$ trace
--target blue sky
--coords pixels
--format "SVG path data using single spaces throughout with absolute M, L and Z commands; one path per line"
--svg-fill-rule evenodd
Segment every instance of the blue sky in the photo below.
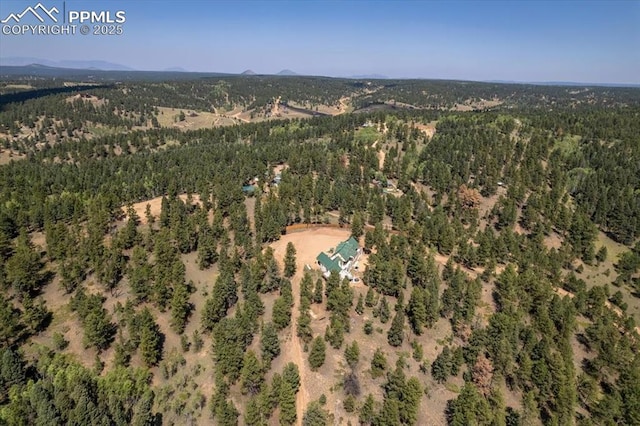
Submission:
M 2 57 L 24 56 L 55 60 L 106 60 L 139 69 L 159 70 L 177 66 L 192 71 L 241 72 L 248 68 L 260 73 L 275 73 L 285 68 L 304 74 L 339 76 L 376 73 L 392 77 L 442 78 L 475 80 L 566 81 L 609 83 L 640 83 L 640 1 L 373 1 L 172 1 L 134 0 L 122 1 L 66 0 L 66 10 L 125 10 L 127 19 L 121 36 L 64 36 L 0 35 L 0 53 Z M 0 19 L 38 2 L 1 0 Z M 61 8 L 62 0 L 41 0 L 44 6 Z

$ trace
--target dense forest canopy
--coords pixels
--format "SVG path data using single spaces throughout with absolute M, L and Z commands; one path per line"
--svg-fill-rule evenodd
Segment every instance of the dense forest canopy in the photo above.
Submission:
M 348 424 L 640 424 L 640 274 L 640 88 L 571 87 L 418 80 L 355 80 L 314 77 L 194 76 L 190 79 L 97 73 L 95 79 L 5 76 L 0 82 L 0 417 L 6 424 L 151 424 L 155 422 L 201 424 Z M 357 239 L 363 249 L 356 281 L 333 274 L 323 277 L 316 265 L 302 265 L 315 231 Z

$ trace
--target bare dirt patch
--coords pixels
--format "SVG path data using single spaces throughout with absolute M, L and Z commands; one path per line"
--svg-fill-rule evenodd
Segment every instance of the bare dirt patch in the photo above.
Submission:
M 80 93 L 66 98 L 66 102 L 71 103 L 80 100 L 85 102 L 90 103 L 95 106 L 102 106 L 106 104 L 108 100 L 100 98 L 96 96 L 84 93 Z
M 305 264 L 315 267 L 315 258 L 321 251 L 325 251 L 335 247 L 338 243 L 347 239 L 351 234 L 350 229 L 344 228 L 321 227 L 297 232 L 293 232 L 282 236 L 280 240 L 270 245 L 274 250 L 275 258 L 281 261 L 284 257 L 288 242 L 292 242 L 297 251 L 296 258 L 298 268 L 298 272 L 302 271 Z
M 430 139 L 435 135 L 436 131 L 436 125 L 437 121 L 434 121 L 428 124 L 417 123 L 413 123 L 414 127 L 419 130 L 426 134 L 426 136 Z
M 275 175 L 281 174 L 282 172 L 288 168 L 288 164 L 279 164 L 273 167 L 273 171 Z
M 504 187 L 498 187 L 496 192 L 497 193 L 489 197 L 481 197 L 480 204 L 479 202 L 478 209 L 479 217 L 484 217 L 488 212 L 492 210 L 495 204 L 498 200 L 500 196 L 506 196 L 507 189 Z
M 20 154 L 11 150 L 0 150 L 0 165 L 9 164 L 12 160 L 16 161 L 24 159 L 26 156 L 22 154 Z
M 562 238 L 558 233 L 554 232 L 553 232 L 549 235 L 544 237 L 544 243 L 548 250 L 549 249 L 553 248 L 556 249 L 556 250 L 560 248 L 562 244 Z
M 8 84 L 3 87 L 5 89 L 28 90 L 34 89 L 34 87 L 28 84 Z
M 150 212 L 153 217 L 157 219 L 161 211 L 162 196 L 148 200 L 140 202 L 133 204 L 133 207 L 136 213 L 140 220 L 140 224 L 147 224 L 146 214 L 146 209 L 148 204 L 150 207 Z M 200 205 L 201 203 L 200 196 L 197 194 L 192 194 L 192 201 L 194 205 Z M 185 203 L 188 198 L 186 194 L 182 194 L 178 197 Z M 126 215 L 126 206 L 123 210 Z
M 234 117 L 226 114 L 220 114 L 211 112 L 165 107 L 157 107 L 158 111 L 157 120 L 161 127 L 171 127 L 183 130 L 193 130 L 223 126 L 238 125 L 241 121 Z M 184 113 L 184 120 L 180 121 L 180 112 Z
M 487 100 L 483 99 L 478 100 L 468 100 L 461 104 L 457 104 L 450 110 L 459 111 L 466 111 L 481 110 L 490 108 L 501 105 L 503 101 L 496 99 Z
M 379 150 L 377 154 L 379 165 L 379 169 L 383 171 L 386 155 L 385 151 L 381 149 L 382 150 Z

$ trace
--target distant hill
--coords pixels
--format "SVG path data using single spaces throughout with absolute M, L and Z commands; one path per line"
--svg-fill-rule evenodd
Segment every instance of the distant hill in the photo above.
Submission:
M 378 74 L 366 74 L 362 75 L 353 75 L 346 78 L 355 79 L 389 79 L 389 77 L 384 75 Z
M 169 72 L 187 72 L 189 71 L 181 67 L 170 67 L 165 69 L 162 71 Z
M 277 73 L 276 75 L 283 76 L 297 76 L 300 75 L 291 70 L 287 69 L 283 69 L 283 70 Z
M 501 80 L 491 80 L 485 82 L 489 83 L 506 84 L 530 85 L 543 86 L 586 87 L 618 87 L 622 88 L 627 87 L 633 88 L 640 87 L 640 83 L 602 83 L 582 82 L 560 81 L 523 81 Z
M 245 70 L 245 71 L 240 74 L 242 75 L 256 75 L 256 74 L 253 70 L 249 69 Z
M 133 71 L 133 68 L 121 64 L 98 60 L 71 60 L 51 61 L 46 59 L 30 57 L 5 57 L 0 59 L 0 66 L 25 66 L 33 64 L 39 64 L 51 67 L 65 68 L 70 69 L 91 69 L 109 71 Z
M 111 82 L 116 81 L 147 80 L 152 81 L 172 79 L 180 80 L 210 77 L 228 76 L 231 74 L 226 73 L 204 72 L 166 71 L 147 71 L 125 70 L 104 70 L 93 68 L 78 69 L 74 68 L 65 68 L 52 66 L 45 64 L 34 63 L 22 66 L 13 66 L 0 63 L 0 78 L 15 76 L 24 76 L 54 78 L 64 78 L 76 81 L 98 81 Z
M 56 65 L 63 68 L 80 69 L 85 69 L 90 68 L 107 71 L 134 71 L 134 68 L 129 67 L 121 64 L 114 63 L 98 60 L 84 61 L 66 60 L 61 61 Z

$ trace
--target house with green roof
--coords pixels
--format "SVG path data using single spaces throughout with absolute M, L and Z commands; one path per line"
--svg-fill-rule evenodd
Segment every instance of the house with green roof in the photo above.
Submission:
M 341 278 L 352 278 L 350 270 L 361 254 L 361 249 L 358 242 L 355 238 L 351 237 L 347 240 L 339 243 L 333 251 L 329 254 L 322 252 L 315 258 L 324 276 L 329 277 L 332 271 L 338 272 Z

